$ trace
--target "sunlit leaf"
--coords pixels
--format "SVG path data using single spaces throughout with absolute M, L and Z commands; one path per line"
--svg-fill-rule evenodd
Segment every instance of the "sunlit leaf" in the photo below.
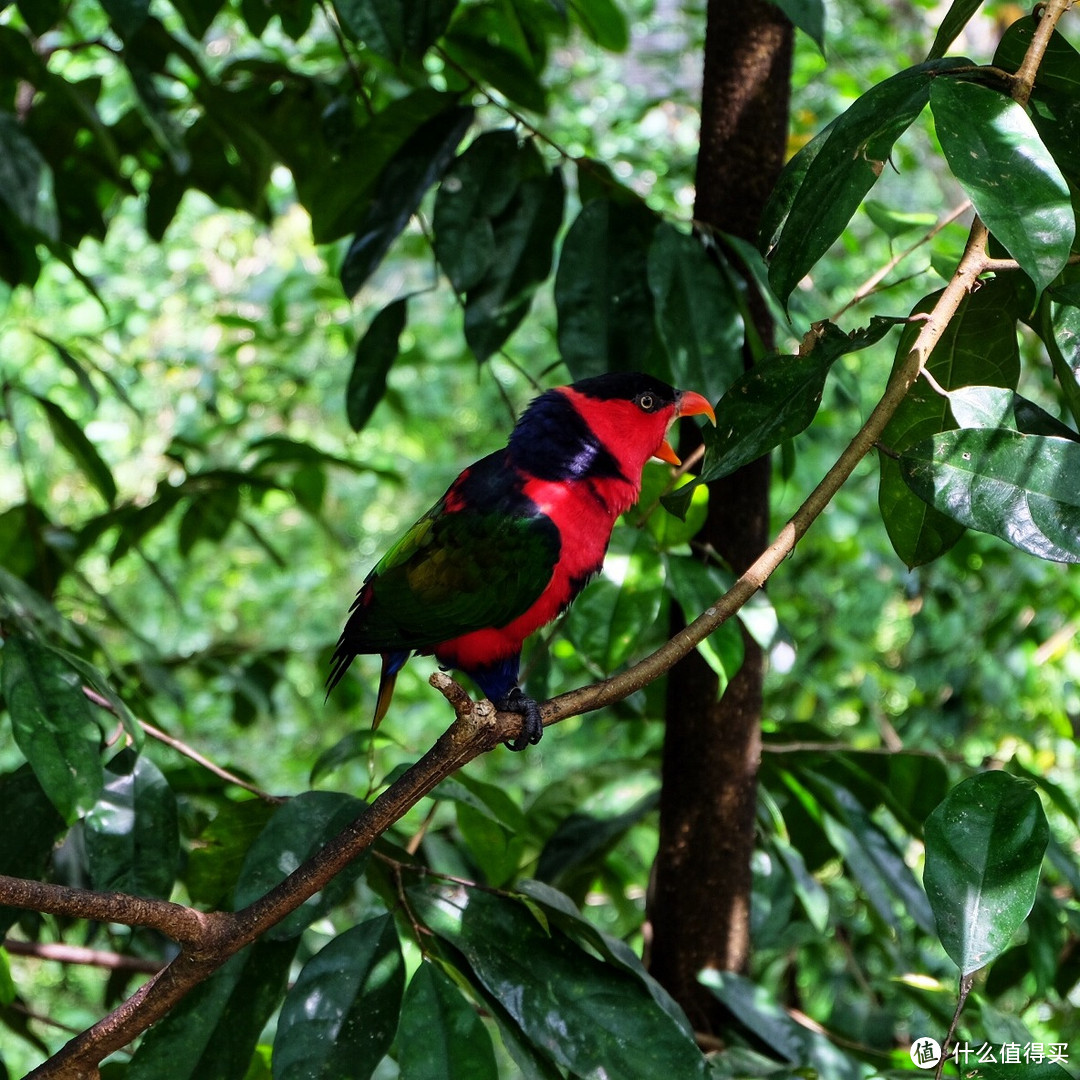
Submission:
M 1069 187 L 1024 108 L 1004 94 L 973 83 L 944 79 L 935 82 L 929 94 L 936 130 L 947 160 L 984 223 L 1017 261 L 1041 293 L 1066 265 L 1075 233 L 1075 221 Z
M 1035 556 L 1059 562 L 1080 562 L 1080 443 L 1071 439 L 1023 434 L 1009 429 L 966 429 L 943 432 L 906 450 L 899 461 L 904 480 L 920 498 L 962 525 L 992 534 Z
M 926 854 L 924 884 L 933 909 L 941 942 L 964 976 L 974 972 L 1001 955 L 1031 909 L 1050 830 L 1034 787 L 1001 771 L 978 774 L 959 784 L 927 819 L 924 831 Z

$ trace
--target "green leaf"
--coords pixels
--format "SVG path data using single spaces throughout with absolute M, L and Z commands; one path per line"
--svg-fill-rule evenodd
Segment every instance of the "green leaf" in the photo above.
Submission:
M 414 1080 L 498 1080 L 498 1071 L 491 1039 L 474 1006 L 466 1000 L 453 980 L 433 963 L 424 962 L 415 972 L 405 993 L 397 1039 L 399 1064 L 402 1076 Z
M 222 802 L 213 818 L 194 840 L 186 864 L 184 880 L 192 901 L 210 908 L 222 905 L 233 893 L 247 854 L 253 843 L 266 826 L 276 808 L 261 798 Z
M 27 134 L 14 115 L 0 110 L 0 206 L 6 207 L 20 228 L 27 230 L 38 240 L 58 240 L 60 235 L 59 216 L 54 194 L 52 171 L 35 143 Z
M 621 53 L 627 49 L 630 39 L 629 27 L 626 15 L 613 0 L 576 0 L 571 6 L 573 16 L 589 38 L 603 49 L 612 52 Z
M 663 499 L 665 507 L 681 517 L 695 485 L 728 475 L 805 429 L 815 417 L 830 368 L 839 357 L 877 343 L 901 319 L 874 317 L 866 328 L 847 334 L 828 321 L 816 324 L 798 356 L 772 356 L 761 361 L 739 378 L 717 404 L 715 428 L 702 428 L 707 450 L 701 472 L 693 485 L 686 485 Z
M 416 912 L 433 931 L 465 955 L 480 986 L 496 1000 L 532 1047 L 558 1067 L 580 1076 L 610 1076 L 625 1080 L 654 1080 L 659 1074 L 679 1080 L 707 1077 L 707 1066 L 691 1035 L 653 999 L 643 980 L 624 967 L 606 963 L 578 946 L 554 925 L 548 933 L 523 903 L 474 889 L 459 888 L 452 891 L 410 890 Z
M 648 255 L 647 273 L 654 304 L 657 331 L 667 353 L 673 385 L 697 390 L 711 401 L 717 401 L 743 372 L 743 322 L 737 298 L 698 238 L 683 232 L 668 223 L 661 223 L 654 232 Z
M 958 523 L 996 536 L 1037 557 L 1060 562 L 1080 562 L 1080 443 L 1069 439 L 1031 435 L 1005 429 L 966 429 L 943 432 L 906 450 L 898 462 L 905 482 L 926 502 Z
M 0 675 L 0 689 L 10 712 L 15 742 L 26 757 L 48 798 L 69 825 L 94 805 L 102 788 L 104 777 L 101 755 L 101 733 L 87 699 L 82 691 L 83 680 L 57 652 L 28 638 L 11 636 L 5 639 L 1 654 L 3 666 Z
M 400 337 L 407 320 L 407 300 L 403 298 L 393 302 L 378 313 L 357 345 L 354 362 L 346 391 L 346 412 L 349 423 L 353 430 L 358 432 L 364 427 L 385 393 L 387 375 L 398 355 Z
M 397 63 L 401 63 L 406 57 L 418 61 L 427 49 L 445 30 L 456 5 L 456 0 L 334 0 L 334 6 L 339 15 L 341 24 L 353 39 L 363 43 L 375 52 Z
M 947 393 L 950 411 L 960 428 L 989 428 L 1012 427 L 1024 434 L 1045 435 L 1077 440 L 1077 434 L 1033 402 L 1004 387 L 988 386 L 965 386 Z
M 724 1004 L 745 1027 L 790 1065 L 799 1067 L 799 1074 L 827 1077 L 831 1080 L 861 1080 L 874 1074 L 872 1069 L 830 1042 L 824 1034 L 806 1027 L 792 1019 L 787 1010 L 767 989 L 738 974 L 706 968 L 699 977 L 699 981 Z
M 1021 370 L 1016 334 L 1019 303 L 1008 280 L 993 280 L 964 299 L 927 360 L 926 368 L 937 384 L 947 390 L 975 384 L 1015 388 Z M 893 457 L 880 455 L 879 508 L 894 550 L 909 567 L 920 566 L 940 556 L 955 544 L 964 531 L 957 523 L 913 495 Z M 914 384 L 884 430 L 882 442 L 894 455 L 953 425 L 948 399 L 937 393 L 925 379 Z M 894 370 L 905 361 L 922 325 L 915 320 L 901 334 L 894 360 Z M 913 316 L 931 310 L 940 293 L 923 298 L 913 309 Z
M 953 42 L 959 35 L 975 13 L 983 5 L 983 0 L 954 0 L 941 23 L 931 48 L 927 56 L 927 60 L 934 60 L 944 56 Z
M 988 964 L 1003 952 L 1031 909 L 1050 832 L 1040 801 L 1032 785 L 999 771 L 979 774 L 959 784 L 929 816 L 924 828 L 925 852 L 924 882 L 943 946 L 965 976 Z
M 283 1003 L 277 1025 L 273 1053 L 273 1080 L 330 1080 L 344 1076 L 361 1080 L 371 1075 L 389 1049 L 397 1027 L 405 980 L 404 965 L 392 916 L 388 914 L 366 921 L 340 934 L 305 963 Z
M 367 805 L 361 800 L 338 792 L 308 791 L 299 794 L 280 807 L 248 851 L 236 886 L 234 904 L 238 910 L 254 902 L 281 882 L 357 817 Z M 268 932 L 267 938 L 281 940 L 297 936 L 312 922 L 322 916 L 349 894 L 366 863 L 366 853 L 339 874 L 320 892 L 311 897 Z
M 669 556 L 667 562 L 668 585 L 688 620 L 693 619 L 701 614 L 732 586 L 733 575 L 713 565 L 708 565 L 691 556 Z M 742 666 L 745 650 L 742 633 L 737 619 L 730 619 L 697 645 L 697 649 L 718 678 L 718 696 L 723 694 L 730 681 Z
M 516 167 L 521 179 L 503 209 L 491 219 L 492 255 L 486 270 L 467 292 L 464 325 L 466 341 L 481 363 L 499 349 L 525 316 L 536 289 L 549 276 L 553 255 L 553 245 L 562 220 L 565 193 L 561 172 L 549 172 L 534 145 L 530 142 L 522 145 L 516 153 Z
M 47 399 L 34 396 L 44 411 L 55 438 L 69 452 L 79 465 L 90 482 L 110 505 L 115 501 L 117 494 L 115 481 L 109 468 L 80 426 L 67 415 L 59 405 Z
M 19 822 L 18 828 L 11 827 L 0 830 L 0 874 L 35 880 L 42 875 L 57 840 L 65 829 L 65 822 L 55 809 L 30 766 L 22 765 L 13 772 L 0 774 L 0 803 L 9 822 Z M 22 910 L 0 906 L 0 940 L 23 914 Z
M 116 33 L 123 39 L 128 39 L 143 25 L 149 14 L 150 0 L 101 0 L 101 5 L 105 10 Z
M 1073 1080 L 1073 1074 L 1058 1062 L 1045 1060 L 1041 1062 L 1025 1061 L 1021 1067 L 1023 1080 Z M 973 1061 L 968 1062 L 974 1066 L 973 1071 L 965 1073 L 969 1080 L 1017 1080 L 1017 1064 L 998 1062 L 994 1064 L 977 1064 Z M 972 1046 L 973 1050 L 978 1048 Z
M 648 253 L 658 220 L 643 204 L 596 197 L 583 207 L 564 240 L 555 282 L 559 351 L 575 380 L 613 370 L 647 370 L 655 342 L 653 302 L 648 279 Z
M 135 1050 L 126 1074 L 126 1080 L 232 1080 L 245 1075 L 260 1034 L 283 995 L 297 941 L 281 942 L 261 940 L 237 953 L 207 980 L 197 985 L 161 1020 L 151 1027 Z
M 179 858 L 179 830 L 176 798 L 161 772 L 150 759 L 126 749 L 109 763 L 105 775 L 105 785 L 97 802 L 84 819 L 84 833 L 88 866 L 92 888 L 167 899 L 172 889 Z
M 382 260 L 393 242 L 403 230 L 428 190 L 441 176 L 452 160 L 457 146 L 472 122 L 473 109 L 463 106 L 453 106 L 421 124 L 387 164 L 380 177 L 376 196 L 360 224 L 344 258 L 340 272 L 343 287 L 348 297 L 355 296 Z
M 1033 328 L 1042 340 L 1050 357 L 1054 372 L 1061 390 L 1061 394 L 1075 424 L 1080 425 L 1080 307 L 1075 302 L 1065 302 L 1064 290 L 1052 285 L 1050 289 L 1041 297 L 1032 323 Z
M 931 89 L 930 100 L 937 133 L 949 165 L 992 234 L 1004 245 L 1041 292 L 1055 279 L 1067 262 L 1075 233 L 1075 219 L 1068 185 L 1025 110 L 1011 98 L 977 84 L 954 80 L 938 80 Z
M 883 169 L 897 139 L 919 115 L 929 99 L 930 87 L 938 76 L 971 62 L 960 59 L 933 60 L 902 71 L 866 92 L 831 125 L 825 138 L 815 139 L 788 164 L 763 215 L 763 237 L 777 236 L 770 252 L 770 280 L 779 298 L 786 303 L 793 289 L 836 240 Z
M 823 0 L 772 0 L 796 28 L 802 30 L 815 44 L 823 55 L 825 50 L 825 8 Z

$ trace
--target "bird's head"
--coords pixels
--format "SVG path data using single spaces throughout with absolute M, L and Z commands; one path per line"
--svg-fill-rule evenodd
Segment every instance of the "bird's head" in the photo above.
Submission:
M 570 401 L 599 441 L 619 463 L 624 475 L 637 482 L 645 463 L 653 456 L 677 466 L 681 462 L 666 437 L 670 427 L 679 417 L 702 414 L 715 424 L 714 410 L 706 398 L 694 391 L 678 390 L 651 376 L 638 373 L 610 373 L 579 381 L 560 390 Z

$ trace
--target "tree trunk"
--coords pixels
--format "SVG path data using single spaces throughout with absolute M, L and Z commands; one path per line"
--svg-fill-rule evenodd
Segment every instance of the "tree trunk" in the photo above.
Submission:
M 668 675 L 659 846 L 650 905 L 652 972 L 682 1005 L 697 1030 L 716 1033 L 723 1021 L 723 1008 L 696 980 L 702 967 L 742 971 L 749 957 L 751 873 L 760 749 L 763 661 L 761 649 L 745 635 L 746 661 L 720 701 L 716 676 L 695 652 Z M 764 204 L 784 160 L 793 28 L 775 6 L 763 0 L 708 0 L 695 218 L 700 225 L 754 239 Z M 698 539 L 714 548 L 740 573 L 768 544 L 770 463 L 767 457 L 710 486 L 709 516 Z M 765 342 L 771 342 L 771 326 L 762 305 L 754 305 L 754 316 Z

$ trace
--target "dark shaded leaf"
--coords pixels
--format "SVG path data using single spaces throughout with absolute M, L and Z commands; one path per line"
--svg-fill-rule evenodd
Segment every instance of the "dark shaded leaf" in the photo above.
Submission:
M 110 762 L 105 771 L 105 784 L 100 797 L 84 820 L 84 832 L 88 866 L 92 886 L 97 889 L 167 899 L 171 891 L 179 860 L 179 830 L 176 798 L 161 772 L 147 757 L 126 749 Z
M 340 934 L 304 964 L 282 1006 L 274 1041 L 273 1080 L 330 1080 L 341 1077 L 363 1080 L 371 1075 L 389 1049 L 397 1028 L 405 980 L 403 960 L 392 916 L 386 915 L 366 921 Z
M 652 295 L 648 283 L 648 252 L 659 220 L 643 204 L 596 197 L 583 207 L 564 240 L 555 282 L 559 351 L 575 380 L 613 370 L 648 370 L 655 339 Z
M 736 379 L 743 375 L 743 321 L 738 299 L 699 239 L 663 222 L 656 229 L 648 253 L 647 276 L 655 307 L 656 324 L 660 339 L 667 353 L 673 385 L 697 390 L 711 401 L 718 401 Z
M 498 1072 L 491 1039 L 475 1008 L 464 996 L 452 979 L 433 963 L 424 962 L 415 972 L 405 993 L 397 1039 L 399 1064 L 403 1075 L 413 1080 L 497 1080 Z
M 399 341 L 407 319 L 407 301 L 399 298 L 378 313 L 357 345 L 354 362 L 346 391 L 346 414 L 353 431 L 361 431 L 385 393 L 387 375 L 398 355 Z
M 866 92 L 820 136 L 811 142 L 788 164 L 763 215 L 762 237 L 776 236 L 770 252 L 770 280 L 777 295 L 785 304 L 795 286 L 836 240 L 880 174 L 896 140 L 918 116 L 928 102 L 931 85 L 937 77 L 971 62 L 962 59 L 932 60 L 902 71 Z
M 603 49 L 613 52 L 624 52 L 629 45 L 630 35 L 627 17 L 613 0 L 576 0 L 571 9 L 574 19 L 582 28 L 588 37 Z
M 658 1074 L 674 1078 L 706 1077 L 707 1063 L 688 1032 L 655 1002 L 643 981 L 626 968 L 603 962 L 578 946 L 554 926 L 547 933 L 525 904 L 477 890 L 462 888 L 452 891 L 410 891 L 418 913 L 436 934 L 463 952 L 480 984 L 502 1007 L 530 1045 L 556 1065 L 583 1077 L 606 1073 L 624 1080 L 654 1080 Z
M 406 59 L 419 60 L 427 49 L 445 30 L 456 5 L 456 0 L 334 0 L 334 6 L 340 17 L 342 25 L 355 40 L 362 42 L 375 52 L 397 63 Z
M 308 791 L 297 795 L 278 809 L 247 853 L 235 891 L 234 905 L 237 911 L 258 899 L 282 881 L 359 815 L 367 804 L 341 792 Z M 366 861 L 366 855 L 355 860 L 320 892 L 311 897 L 267 933 L 267 938 L 281 940 L 297 936 L 313 921 L 321 917 L 347 895 L 362 872 Z
M 101 755 L 101 733 L 82 688 L 83 680 L 57 652 L 28 638 L 12 635 L 4 640 L 0 687 L 10 712 L 15 742 L 26 757 L 49 799 L 69 825 L 94 805 L 102 788 L 104 777 Z
M 947 390 L 975 384 L 1014 388 L 1020 375 L 1020 360 L 1015 325 L 1021 308 L 1009 281 L 995 280 L 966 296 L 926 362 L 927 369 L 937 384 Z M 913 495 L 893 457 L 883 454 L 880 458 L 879 508 L 894 550 L 909 567 L 919 566 L 938 557 L 955 544 L 964 531 L 958 524 Z M 884 430 L 881 442 L 895 455 L 936 433 L 954 426 L 947 399 L 936 392 L 925 379 L 914 384 Z M 894 358 L 894 369 L 904 362 L 922 326 L 914 321 L 902 334 Z M 930 311 L 941 294 L 936 293 L 919 301 L 912 315 Z
M 53 176 L 48 164 L 35 144 L 12 114 L 0 110 L 0 204 L 7 209 L 19 226 L 42 240 L 56 240 L 59 236 L 59 215 L 53 192 Z
M 1068 294 L 1057 286 L 1052 287 L 1041 297 L 1031 325 L 1046 346 L 1065 403 L 1075 424 L 1080 426 L 1080 308 L 1075 301 L 1068 302 Z
M 1030 435 L 1006 429 L 966 429 L 943 432 L 904 451 L 899 464 L 904 480 L 921 499 L 959 523 L 996 536 L 1037 557 L 1060 562 L 1080 562 L 1080 444 L 1072 439 Z
M 825 9 L 823 0 L 772 0 L 796 28 L 802 30 L 817 46 L 820 52 L 824 55 L 825 33 Z
M 41 876 L 47 864 L 55 843 L 65 829 L 65 822 L 52 804 L 30 766 L 22 765 L 13 772 L 0 774 L 0 802 L 8 822 L 18 822 L 18 826 L 0 829 L 0 874 L 35 880 Z M 23 914 L 22 910 L 0 906 L 0 940 Z
M 1001 955 L 1031 909 L 1050 830 L 1034 786 L 998 771 L 976 775 L 958 785 L 927 819 L 924 832 L 926 854 L 924 881 L 943 946 L 964 975 L 969 975 Z
M 109 505 L 115 501 L 117 493 L 116 485 L 110 469 L 78 424 L 67 415 L 59 405 L 45 398 L 34 396 L 36 400 L 43 409 L 52 431 L 57 440 L 74 458 L 89 481 Z
M 382 260 L 392 243 L 403 230 L 428 190 L 441 176 L 453 158 L 457 146 L 472 122 L 473 109 L 463 106 L 454 106 L 423 123 L 406 141 L 388 163 L 380 176 L 377 194 L 360 224 L 345 256 L 340 273 L 346 296 L 354 296 Z
M 1024 108 L 1006 95 L 974 83 L 948 79 L 936 81 L 929 94 L 937 133 L 947 160 L 982 220 L 1020 265 L 1041 292 L 1055 279 L 1067 262 L 1075 234 L 1075 219 L 1068 185 Z
M 275 809 L 273 805 L 261 799 L 251 798 L 236 802 L 227 801 L 222 804 L 213 818 L 194 840 L 186 864 L 184 880 L 192 901 L 212 908 L 224 904 L 233 893 L 248 851 L 267 824 Z
M 101 4 L 108 16 L 116 33 L 122 38 L 126 39 L 135 33 L 142 25 L 149 14 L 150 0 L 101 0 Z
M 161 1020 L 148 1030 L 132 1057 L 126 1076 L 127 1080 L 231 1080 L 245 1076 L 260 1033 L 282 997 L 297 941 L 279 942 L 261 940 L 232 956 L 216 973 L 193 989 Z

